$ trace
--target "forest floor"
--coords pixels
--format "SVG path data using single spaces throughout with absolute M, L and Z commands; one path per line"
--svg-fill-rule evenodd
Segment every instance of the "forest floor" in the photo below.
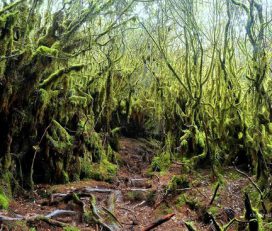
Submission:
M 37 185 L 34 194 L 26 198 L 22 196 L 17 196 L 11 203 L 8 211 L 0 211 L 1 215 L 12 217 L 20 215 L 27 217 L 32 217 L 38 215 L 45 215 L 56 210 L 70 210 L 78 212 L 71 216 L 69 215 L 60 216 L 54 219 L 77 227 L 81 230 L 101 230 L 95 225 L 91 225 L 86 222 L 82 222 L 82 216 L 80 216 L 80 206 L 70 201 L 55 203 L 49 203 L 72 192 L 79 192 L 83 195 L 80 198 L 84 205 L 89 204 L 89 198 L 87 194 L 91 192 L 96 197 L 96 207 L 100 214 L 111 217 L 103 219 L 112 230 L 144 230 L 143 228 L 165 215 L 174 213 L 175 215 L 168 221 L 153 230 L 161 230 L 178 231 L 187 230 L 184 222 L 192 222 L 197 230 L 212 230 L 211 223 L 203 224 L 203 216 L 206 210 L 212 213 L 219 224 L 226 224 L 228 221 L 228 211 L 235 214 L 238 218 L 243 212 L 243 190 L 250 185 L 247 178 L 239 175 L 232 169 L 225 170 L 224 182 L 219 188 L 216 198 L 211 206 L 209 204 L 213 196 L 216 184 L 214 179 L 211 174 L 209 169 L 184 174 L 189 184 L 188 186 L 178 188 L 173 192 L 166 191 L 173 176 L 181 174 L 183 166 L 179 163 L 172 164 L 168 171 L 161 173 L 155 173 L 151 174 L 149 170 L 150 162 L 155 152 L 147 141 L 141 139 L 121 138 L 119 152 L 122 163 L 119 169 L 117 176 L 112 183 L 90 180 L 84 180 L 63 185 Z M 30 225 L 38 230 L 61 230 L 63 229 L 42 221 L 38 221 Z M 18 227 L 9 230 L 24 230 L 23 227 Z M 109 220 L 114 220 L 114 225 L 110 224 Z M 236 230 L 236 228 L 231 228 L 227 230 Z

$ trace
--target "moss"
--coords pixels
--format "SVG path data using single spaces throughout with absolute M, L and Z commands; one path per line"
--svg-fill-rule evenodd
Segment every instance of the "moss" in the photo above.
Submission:
M 51 128 L 50 128 L 52 135 L 47 134 L 46 136 L 49 142 L 49 146 L 59 153 L 62 154 L 63 154 L 70 150 L 73 144 L 73 137 L 69 135 L 65 128 L 63 128 L 55 119 L 54 121 L 53 119 Z
M 132 202 L 140 201 L 144 201 L 146 198 L 146 193 L 142 191 L 129 191 L 125 196 L 126 199 Z
M 152 161 L 151 166 L 152 171 L 156 171 L 159 172 L 164 171 L 168 169 L 171 163 L 170 157 L 170 153 L 168 152 L 164 152 L 160 154 L 159 155 L 159 156 L 154 157 Z
M 205 148 L 205 143 L 206 137 L 204 132 L 196 132 L 196 136 L 195 134 L 196 138 L 196 144 L 200 146 L 198 147 Z
M 62 179 L 62 183 L 69 183 L 69 176 L 67 172 L 63 170 L 62 171 L 62 177 L 61 177 Z
M 11 178 L 12 180 L 12 176 L 10 172 L 7 172 L 3 174 L 2 175 L 0 178 L 0 194 L 4 194 L 5 195 L 9 198 L 13 197 L 12 196 L 12 189 L 11 187 L 12 183 Z
M 18 12 L 11 12 L 13 13 L 9 13 L 1 17 L 0 18 L 0 26 L 1 34 L 2 40 L 1 38 L 0 55 L 1 55 L 5 56 L 8 49 L 11 50 L 13 50 L 14 49 L 13 44 L 13 31 L 14 25 L 18 16 Z M 4 67 L 5 62 L 2 63 L 3 67 Z M 0 71 L 3 73 L 3 70 Z
M 13 2 L 9 4 L 2 9 L 0 11 L 0 15 L 1 15 L 6 12 L 11 10 L 17 6 L 25 0 L 19 0 L 14 2 Z
M 66 231 L 79 231 L 81 230 L 76 227 L 72 226 L 66 226 L 68 227 L 64 227 L 63 230 Z
M 37 105 L 37 118 L 39 122 L 41 122 L 44 116 L 45 109 L 47 108 L 50 102 L 50 97 L 51 99 L 49 92 L 43 89 L 40 89 L 38 94 Z
M 29 228 L 26 221 L 14 221 L 12 222 L 5 222 L 6 227 L 4 227 L 8 230 L 21 231 L 36 231 L 36 229 L 34 228 Z
M 182 140 L 180 146 L 185 149 L 187 150 L 188 146 L 188 144 L 187 140 Z
M 83 161 L 82 163 L 81 176 L 82 178 L 93 179 L 101 181 L 112 181 L 115 176 L 116 176 L 117 172 L 117 166 L 109 162 L 108 160 L 104 159 L 98 164 L 91 164 L 90 162 L 86 161 L 87 162 Z
M 33 57 L 42 56 L 57 56 L 58 52 L 59 51 L 53 48 L 50 48 L 46 46 L 39 46 L 36 50 L 34 54 L 33 53 Z
M 51 74 L 48 78 L 44 79 L 42 83 L 40 83 L 40 88 L 50 88 L 59 78 L 68 74 L 73 71 L 79 71 L 85 66 L 81 64 L 77 64 L 79 65 L 74 65 L 67 68 L 64 68 L 57 71 Z M 49 48 L 50 49 L 54 50 L 55 49 Z
M 5 195 L 0 193 L 0 209 L 8 209 L 9 205 L 9 200 Z
M 84 108 L 87 107 L 88 103 L 87 105 L 88 101 L 86 97 L 78 96 L 72 95 L 74 96 L 69 97 L 69 100 L 72 105 L 76 106 L 80 106 Z
M 156 210 L 156 214 L 159 216 L 172 213 L 174 212 L 173 208 L 170 207 L 164 203 L 162 203 Z
M 208 208 L 208 212 L 214 215 L 218 214 L 219 212 L 219 208 L 215 206 L 210 206 L 212 207 Z
M 268 130 L 271 135 L 272 133 L 272 123 L 268 123 Z
M 175 205 L 178 207 L 180 207 L 186 204 L 186 199 L 184 195 L 185 194 L 182 194 L 177 197 Z
M 189 207 L 190 209 L 195 210 L 199 208 L 200 207 L 198 201 L 197 202 L 196 198 L 193 198 L 184 196 L 185 202 Z
M 189 188 L 190 186 L 190 184 L 187 178 L 183 176 L 173 176 L 169 184 L 168 185 L 167 191 L 172 193 L 178 190 L 178 189 Z
M 146 197 L 146 201 L 147 205 L 152 206 L 156 203 L 156 201 L 157 191 L 155 190 L 151 190 L 151 191 L 147 193 Z

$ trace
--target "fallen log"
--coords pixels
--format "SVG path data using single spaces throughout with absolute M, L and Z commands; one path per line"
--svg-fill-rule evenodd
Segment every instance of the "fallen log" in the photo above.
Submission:
M 168 221 L 174 216 L 176 215 L 173 213 L 171 214 L 165 215 L 165 216 L 159 219 L 146 227 L 141 230 L 144 231 L 148 231 L 153 229 L 164 223 Z
M 91 188 L 87 187 L 83 189 L 82 188 L 82 192 L 89 193 L 110 193 L 115 191 L 117 191 L 113 189 L 101 188 Z

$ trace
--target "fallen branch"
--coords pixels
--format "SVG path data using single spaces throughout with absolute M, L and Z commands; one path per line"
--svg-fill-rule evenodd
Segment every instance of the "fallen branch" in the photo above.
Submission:
M 53 218 L 65 215 L 71 216 L 72 215 L 76 215 L 77 213 L 77 212 L 69 210 L 56 210 L 52 212 L 45 216 L 47 218 Z
M 229 223 L 224 226 L 223 231 L 227 231 L 230 226 L 231 228 L 231 226 L 234 222 L 241 223 L 250 223 L 247 221 L 243 221 L 236 218 L 235 218 L 233 219 L 229 222 Z
M 173 213 L 171 214 L 165 215 L 165 216 L 159 219 L 153 223 L 142 229 L 142 231 L 148 231 L 153 229 L 164 223 L 168 221 L 174 216 L 176 215 Z
M 186 222 L 184 223 L 186 227 L 188 230 L 189 231 L 196 231 L 196 230 L 190 222 Z
M 134 209 L 140 206 L 141 206 L 147 202 L 145 200 L 141 202 L 140 203 L 135 205 L 133 208 Z
M 82 191 L 82 192 L 89 193 L 110 193 L 117 190 L 112 189 L 102 188 L 92 188 L 86 187 L 88 188 L 84 188 Z
M 220 185 L 221 184 L 217 183 L 213 196 L 209 204 L 209 205 L 213 205 L 212 204 L 217 194 L 218 190 L 220 186 Z

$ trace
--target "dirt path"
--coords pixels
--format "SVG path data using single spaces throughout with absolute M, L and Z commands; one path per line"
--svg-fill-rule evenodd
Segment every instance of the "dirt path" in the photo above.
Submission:
M 213 191 L 212 183 L 213 179 L 209 176 L 209 171 L 202 171 L 198 174 L 188 173 L 186 177 L 190 183 L 190 187 L 177 193 L 167 195 L 166 192 L 169 182 L 174 175 L 180 175 L 183 167 L 174 163 L 166 174 L 148 174 L 148 168 L 155 152 L 153 147 L 148 141 L 125 138 L 120 139 L 120 149 L 119 153 L 122 160 L 117 176 L 113 183 L 99 182 L 92 180 L 88 180 L 62 185 L 57 185 L 53 186 L 43 185 L 37 186 L 35 193 L 32 197 L 25 199 L 21 197 L 17 198 L 11 203 L 9 212 L 0 211 L 0 213 L 9 216 L 14 216 L 20 214 L 29 217 L 38 214 L 45 215 L 57 209 L 62 209 L 75 211 L 79 214 L 80 208 L 71 202 L 54 205 L 46 205 L 51 195 L 66 194 L 72 191 L 93 190 L 92 193 L 96 199 L 96 206 L 106 217 L 110 216 L 108 212 L 105 212 L 105 208 L 111 211 L 114 215 L 118 222 L 112 217 L 104 220 L 110 224 L 110 221 L 115 220 L 115 224 L 111 226 L 112 230 L 122 230 L 126 231 L 133 230 L 137 231 L 166 214 L 175 213 L 175 217 L 153 230 L 162 231 L 168 230 L 171 231 L 187 230 L 184 224 L 185 221 L 193 221 L 198 230 L 211 230 L 211 226 L 203 224 L 199 217 L 197 210 L 193 207 L 193 203 L 206 206 L 212 197 Z M 237 178 L 235 174 L 230 172 L 225 178 L 225 183 L 220 190 L 212 208 L 216 218 L 221 224 L 227 222 L 225 211 L 228 208 L 232 209 L 236 215 L 240 215 L 243 209 L 242 190 L 248 183 L 246 179 L 242 178 Z M 66 216 L 55 218 L 62 222 L 66 222 L 71 225 L 76 226 L 81 230 L 100 230 L 94 225 L 90 225 L 86 222 L 82 222 L 82 216 L 78 215 L 74 216 Z M 63 230 L 42 222 L 35 224 L 36 230 Z M 89 205 L 89 197 L 82 197 L 81 199 L 85 205 Z M 191 203 L 185 203 L 184 198 L 188 201 Z

